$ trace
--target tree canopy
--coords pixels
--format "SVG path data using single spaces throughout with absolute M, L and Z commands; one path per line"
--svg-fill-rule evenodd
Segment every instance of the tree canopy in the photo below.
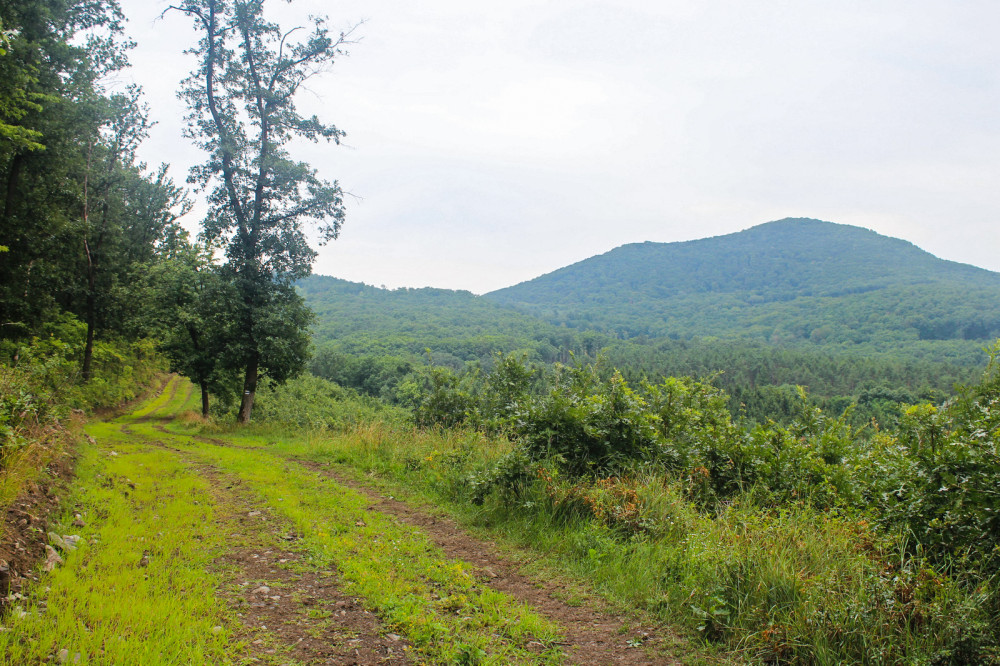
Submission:
M 307 228 L 315 232 L 322 243 L 337 237 L 345 216 L 342 191 L 337 182 L 324 181 L 310 165 L 293 159 L 286 148 L 294 138 L 338 143 L 344 133 L 333 125 L 298 113 L 294 99 L 304 83 L 330 66 L 348 41 L 346 35 L 331 35 L 323 19 L 315 18 L 302 39 L 297 41 L 299 27 L 286 30 L 264 18 L 264 0 L 191 0 L 171 7 L 191 17 L 200 40 L 190 52 L 198 56 L 200 65 L 185 82 L 181 93 L 190 109 L 187 133 L 207 154 L 206 162 L 192 170 L 189 180 L 208 192 L 209 212 L 204 222 L 203 236 L 225 249 L 227 275 L 232 279 L 240 296 L 234 316 L 239 323 L 233 361 L 243 368 L 244 382 L 240 421 L 249 421 L 259 378 L 263 374 L 279 380 L 304 368 L 308 312 L 290 286 L 292 280 L 309 275 L 315 254 L 306 239 Z
M 123 32 L 124 18 L 116 0 L 28 0 L 0 5 L 0 173 L 0 245 L 7 248 L 0 266 L 0 338 L 15 339 L 34 335 L 45 322 L 59 320 L 66 312 L 87 322 L 87 344 L 81 362 L 83 379 L 88 377 L 95 335 L 140 335 L 134 315 L 138 305 L 131 289 L 144 266 L 154 261 L 171 225 L 184 210 L 184 194 L 168 178 L 165 165 L 152 170 L 137 159 L 136 150 L 150 126 L 138 87 L 113 92 L 105 82 L 127 65 L 130 42 Z

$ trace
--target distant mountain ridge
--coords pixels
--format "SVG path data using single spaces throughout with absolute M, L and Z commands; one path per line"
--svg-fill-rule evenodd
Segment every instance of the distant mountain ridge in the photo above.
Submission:
M 559 325 L 608 331 L 627 337 L 638 335 L 686 338 L 705 336 L 756 338 L 779 344 L 897 345 L 919 340 L 986 341 L 1000 334 L 1000 273 L 937 258 L 908 242 L 858 227 L 805 218 L 787 218 L 723 236 L 676 243 L 639 243 L 626 245 L 517 285 L 489 293 L 485 298 Z

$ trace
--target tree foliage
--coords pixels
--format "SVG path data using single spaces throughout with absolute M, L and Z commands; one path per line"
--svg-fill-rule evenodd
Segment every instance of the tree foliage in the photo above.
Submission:
M 0 18 L 5 36 L 0 64 L 0 245 L 8 248 L 0 265 L 0 338 L 27 338 L 49 322 L 60 320 L 67 311 L 84 321 L 88 330 L 80 360 L 84 380 L 91 376 L 96 340 L 99 336 L 137 338 L 143 334 L 133 287 L 144 266 L 154 261 L 177 216 L 184 212 L 184 194 L 171 181 L 164 166 L 152 171 L 137 159 L 136 150 L 150 124 L 136 86 L 112 93 L 106 84 L 110 75 L 126 66 L 130 41 L 124 36 L 122 11 L 114 0 L 28 0 L 0 5 Z
M 144 300 L 150 328 L 160 342 L 161 349 L 170 360 L 171 370 L 186 376 L 200 388 L 203 417 L 209 415 L 209 396 L 213 394 L 228 400 L 236 384 L 236 374 L 225 362 L 233 318 L 233 307 L 237 300 L 233 287 L 213 264 L 209 246 L 190 244 L 185 233 L 172 240 L 170 253 L 151 267 L 144 277 Z
M 187 133 L 208 155 L 205 163 L 193 169 L 189 180 L 207 191 L 210 208 L 204 224 L 204 237 L 223 246 L 227 260 L 226 271 L 239 292 L 237 360 L 244 370 L 244 388 L 239 420 L 249 420 L 260 374 L 279 381 L 303 367 L 305 344 L 301 342 L 308 317 L 291 288 L 291 281 L 309 275 L 315 253 L 306 240 L 307 229 L 313 230 L 323 243 L 336 237 L 345 216 L 340 185 L 321 179 L 310 165 L 293 159 L 286 148 L 293 139 L 339 142 L 344 133 L 332 125 L 300 114 L 294 102 L 304 83 L 330 66 L 348 41 L 345 35 L 331 35 L 323 19 L 314 19 L 304 38 L 296 42 L 298 27 L 287 31 L 264 17 L 264 0 L 191 0 L 172 7 L 192 18 L 200 39 L 192 52 L 199 58 L 199 66 L 185 82 L 181 93 L 191 109 Z

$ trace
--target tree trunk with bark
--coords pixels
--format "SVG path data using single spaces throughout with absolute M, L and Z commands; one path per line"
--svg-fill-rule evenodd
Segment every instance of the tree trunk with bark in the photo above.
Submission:
M 244 383 L 244 387 L 238 421 L 243 424 L 249 423 L 251 416 L 254 402 L 258 379 L 258 375 L 259 359 L 257 354 L 253 354 L 247 365 Z
M 94 339 L 94 335 L 96 320 L 96 270 L 90 250 L 85 241 L 88 261 L 88 291 L 86 299 L 86 314 L 87 334 L 81 373 L 82 383 L 88 383 L 92 377 L 92 366 Z
M 200 381 L 202 416 L 207 418 L 209 415 L 209 393 L 207 383 L 206 381 Z

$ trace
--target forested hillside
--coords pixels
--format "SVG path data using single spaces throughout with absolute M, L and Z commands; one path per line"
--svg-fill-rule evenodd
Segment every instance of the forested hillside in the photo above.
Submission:
M 298 283 L 298 289 L 317 317 L 313 332 L 315 351 L 311 366 L 312 372 L 375 397 L 396 399 L 399 384 L 421 366 L 441 366 L 458 373 L 492 369 L 494 353 L 514 354 L 535 365 L 601 361 L 605 367 L 620 369 L 628 378 L 679 376 L 707 377 L 730 394 L 732 411 L 745 410 L 753 419 L 784 418 L 795 412 L 798 399 L 793 386 L 802 385 L 822 405 L 839 412 L 854 401 L 860 403 L 859 418 L 885 417 L 901 404 L 945 398 L 956 382 L 970 379 L 977 371 L 957 365 L 883 352 L 875 356 L 846 352 L 835 346 L 794 349 L 751 340 L 640 338 L 621 340 L 610 334 L 558 326 L 496 304 L 472 293 L 438 289 L 384 289 L 323 276 L 312 276 Z
M 840 349 L 949 360 L 971 365 L 983 363 L 982 346 L 1000 333 L 1000 275 L 971 266 L 941 260 L 907 242 L 855 227 L 807 219 L 784 219 L 725 236 L 678 243 L 643 243 L 627 245 L 521 284 L 487 294 L 488 299 L 540 317 L 555 324 L 607 331 L 623 337 L 645 336 L 684 339 L 707 336 L 756 339 L 779 345 Z

